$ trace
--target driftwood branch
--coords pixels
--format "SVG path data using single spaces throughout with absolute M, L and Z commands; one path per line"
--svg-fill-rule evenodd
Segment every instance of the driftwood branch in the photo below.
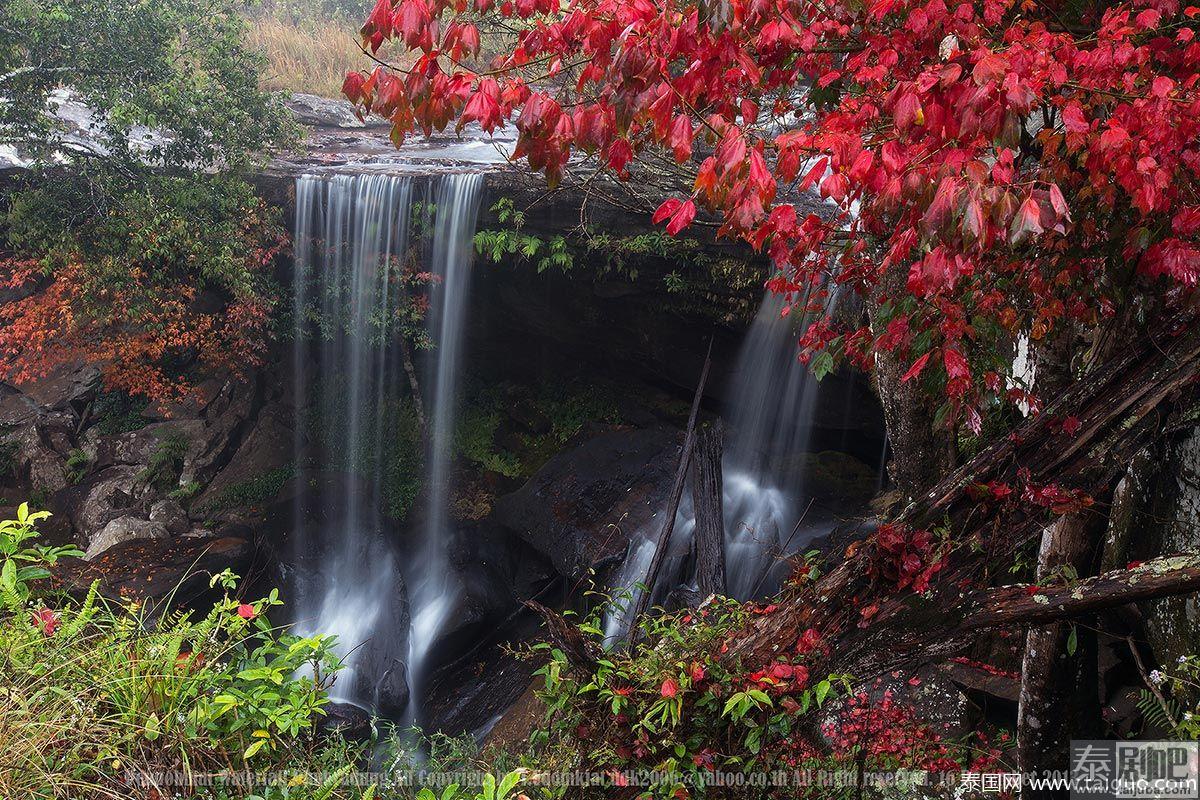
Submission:
M 557 612 L 533 600 L 527 600 L 524 605 L 540 615 L 544 621 L 549 642 L 563 652 L 570 666 L 580 674 L 591 674 L 595 669 L 600 655 L 596 647 L 586 639 L 578 628 Z
M 639 597 L 630 620 L 629 630 L 631 639 L 636 635 L 638 621 L 648 608 L 656 581 L 667 552 L 684 486 L 696 437 L 696 424 L 701 400 L 711 364 L 712 341 L 711 338 L 702 371 L 692 403 L 683 446 L 663 526 L 657 541 L 654 554 L 642 584 L 646 587 Z

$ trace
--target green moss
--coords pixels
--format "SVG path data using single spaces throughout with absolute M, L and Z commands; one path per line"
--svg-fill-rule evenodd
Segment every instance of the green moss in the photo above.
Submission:
M 296 474 L 295 464 L 289 463 L 242 482 L 231 485 L 220 492 L 212 499 L 204 504 L 202 510 L 208 513 L 234 508 L 244 508 L 267 502 L 279 494 L 285 483 Z M 192 484 L 187 484 L 170 495 L 178 500 L 177 493 L 185 493 Z

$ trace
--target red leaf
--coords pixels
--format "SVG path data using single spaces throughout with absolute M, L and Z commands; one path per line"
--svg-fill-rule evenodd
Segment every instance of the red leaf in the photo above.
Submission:
M 667 233 L 673 236 L 679 233 L 693 221 L 696 213 L 696 208 L 693 200 L 682 201 L 677 198 L 669 198 L 660 205 L 651 220 L 656 224 L 668 219 L 666 229 Z
M 927 352 L 914 362 L 906 373 L 902 376 L 901 381 L 903 383 L 915 378 L 921 373 L 926 366 L 930 356 Z

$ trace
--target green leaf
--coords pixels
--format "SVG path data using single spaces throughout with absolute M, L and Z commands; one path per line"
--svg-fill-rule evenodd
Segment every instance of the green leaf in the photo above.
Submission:
M 243 759 L 248 760 L 252 757 L 268 743 L 269 739 L 257 739 L 248 747 L 246 749 L 243 754 Z
M 1078 644 L 1077 637 L 1077 627 L 1072 623 L 1066 642 L 1066 651 L 1069 656 L 1074 656 L 1076 652 Z

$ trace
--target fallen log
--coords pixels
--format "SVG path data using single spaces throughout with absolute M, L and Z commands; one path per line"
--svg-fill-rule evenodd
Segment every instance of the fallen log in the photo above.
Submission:
M 631 640 L 636 638 L 639 620 L 648 608 L 659 572 L 666 556 L 685 482 L 696 438 L 696 424 L 701 400 L 711 364 L 712 342 L 711 338 L 691 408 L 685 438 L 663 525 L 657 540 L 653 556 L 642 584 L 645 588 L 639 596 L 629 623 L 629 635 Z

